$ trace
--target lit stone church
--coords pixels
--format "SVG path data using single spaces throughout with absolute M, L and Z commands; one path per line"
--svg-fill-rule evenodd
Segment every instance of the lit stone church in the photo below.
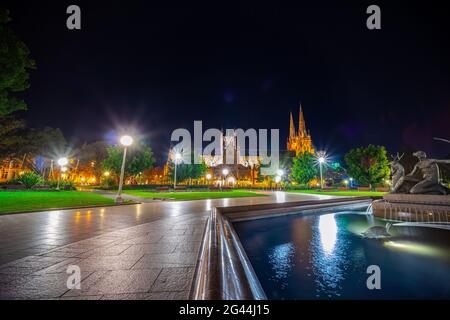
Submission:
M 297 132 L 296 130 L 293 118 L 292 111 L 290 114 L 290 126 L 289 135 L 287 143 L 287 150 L 293 152 L 297 155 L 300 153 L 308 152 L 312 154 L 314 153 L 314 150 L 310 133 L 306 130 L 306 126 L 303 114 L 302 106 L 300 104 L 299 113 L 299 126 Z

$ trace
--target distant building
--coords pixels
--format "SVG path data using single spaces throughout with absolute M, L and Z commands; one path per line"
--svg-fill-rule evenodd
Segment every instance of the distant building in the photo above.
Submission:
M 309 131 L 306 130 L 306 126 L 303 114 L 302 106 L 300 104 L 299 113 L 299 126 L 297 132 L 296 130 L 293 118 L 292 111 L 290 114 L 290 126 L 289 135 L 287 143 L 287 150 L 293 152 L 297 155 L 300 153 L 308 152 L 312 154 L 314 153 L 314 150 L 311 137 Z
M 0 161 L 0 182 L 6 182 L 18 177 L 22 169 L 21 168 L 21 162 L 15 159 L 9 159 L 7 160 Z

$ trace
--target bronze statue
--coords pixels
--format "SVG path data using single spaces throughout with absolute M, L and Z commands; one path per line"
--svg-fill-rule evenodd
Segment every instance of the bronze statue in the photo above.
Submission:
M 392 175 L 392 185 L 391 192 L 396 193 L 398 192 L 403 183 L 404 178 L 405 174 L 405 170 L 403 166 L 400 162 L 401 158 L 405 155 L 399 156 L 399 153 L 395 156 L 396 157 L 392 156 L 392 161 L 390 162 Z
M 401 177 L 401 168 L 396 181 L 393 185 L 392 193 L 428 194 L 443 195 L 450 194 L 450 190 L 440 183 L 438 162 L 448 164 L 450 160 L 446 160 L 428 159 L 425 152 L 421 151 L 418 151 L 412 154 L 419 159 L 414 168 L 408 175 Z M 415 177 L 415 173 L 421 173 L 422 177 L 421 180 Z

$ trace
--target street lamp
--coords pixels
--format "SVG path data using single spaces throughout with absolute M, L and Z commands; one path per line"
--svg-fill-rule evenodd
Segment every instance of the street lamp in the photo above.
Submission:
M 319 151 L 317 154 L 317 161 L 319 165 L 320 173 L 320 188 L 323 189 L 323 170 L 322 168 L 323 166 L 326 162 L 326 155 L 324 151 Z
M 174 158 L 175 167 L 174 176 L 174 189 L 176 188 L 177 178 L 177 165 L 179 161 L 180 159 L 181 161 L 182 155 L 179 153 L 175 153 Z
M 353 186 L 353 178 L 351 177 L 349 179 L 349 183 L 351 189 Z
M 223 185 L 225 185 L 225 181 L 226 177 L 229 173 L 229 170 L 226 168 L 225 167 L 222 171 L 223 177 Z
M 123 157 L 121 169 L 118 191 L 116 198 L 116 203 L 122 203 L 123 201 L 122 197 L 121 196 L 123 184 L 125 167 L 126 157 L 127 147 L 128 147 L 133 143 L 133 139 L 130 135 L 125 135 L 120 138 L 120 142 L 124 147 Z
M 57 160 L 57 163 L 60 167 L 60 173 L 58 177 L 58 181 L 57 185 L 56 190 L 60 190 L 60 184 L 61 176 L 61 172 L 64 172 L 67 171 L 67 168 L 64 167 L 68 164 L 68 159 L 66 157 L 62 157 Z M 64 171 L 63 170 L 64 168 Z
M 344 181 L 343 179 L 343 182 L 346 188 L 347 186 L 348 188 L 349 181 L 345 179 Z
M 205 177 L 208 182 L 206 183 L 209 184 L 210 184 L 210 180 L 212 179 L 212 175 L 209 173 L 207 173 Z

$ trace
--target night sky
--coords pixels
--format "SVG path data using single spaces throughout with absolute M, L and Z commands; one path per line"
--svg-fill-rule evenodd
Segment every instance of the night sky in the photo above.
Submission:
M 353 5 L 346 1 L 297 1 L 298 7 L 283 8 L 269 5 L 232 6 L 227 2 L 215 2 L 210 6 L 161 7 L 148 1 L 15 1 L 2 2 L 10 11 L 13 20 L 10 26 L 28 46 L 38 66 L 31 76 L 31 87 L 23 96 L 30 109 L 22 114 L 33 127 L 49 126 L 61 128 L 66 136 L 89 142 L 112 137 L 113 130 L 129 126 L 147 136 L 159 162 L 164 161 L 169 147 L 171 130 L 182 127 L 192 130 L 194 120 L 203 120 L 204 128 L 277 128 L 281 130 L 280 145 L 284 148 L 289 126 L 289 110 L 294 112 L 296 121 L 300 100 L 316 149 L 325 149 L 339 157 L 351 148 L 371 143 L 386 145 L 390 153 L 407 147 L 424 150 L 434 157 L 450 154 L 450 144 L 432 140 L 432 136 L 450 139 L 450 39 L 449 12 L 444 6 L 444 2 L 414 1 L 359 2 Z M 66 7 L 71 4 L 79 4 L 82 11 L 82 31 L 71 31 L 66 28 Z M 371 4 L 379 4 L 382 12 L 382 30 L 369 31 L 366 27 L 366 7 Z

